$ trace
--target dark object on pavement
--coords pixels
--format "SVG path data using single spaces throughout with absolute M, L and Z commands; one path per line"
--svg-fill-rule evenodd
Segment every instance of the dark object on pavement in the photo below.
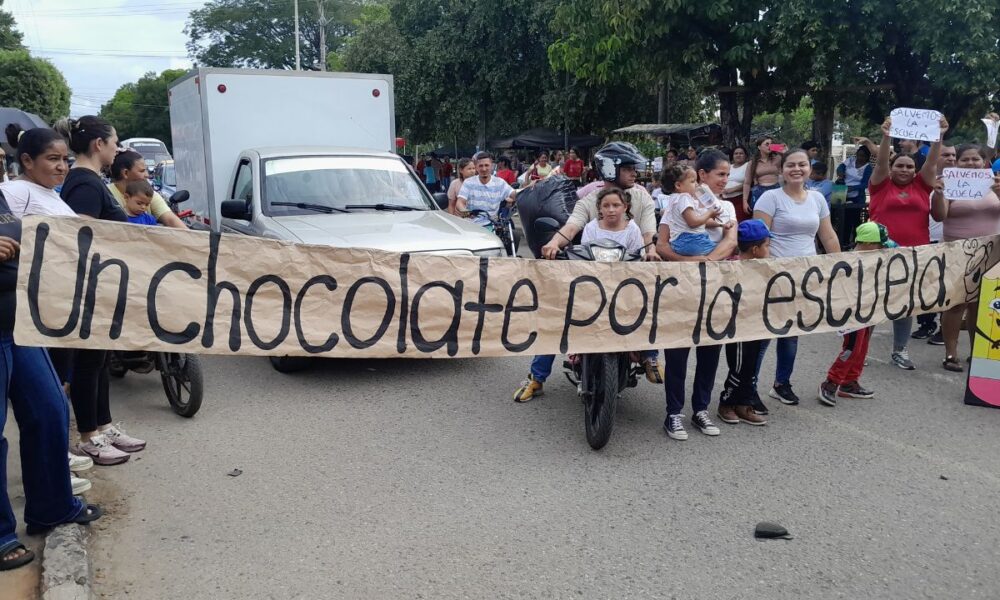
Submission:
M 778 524 L 769 522 L 761 522 L 757 524 L 754 532 L 755 538 L 762 539 L 793 539 L 786 528 Z
M 226 474 L 231 477 L 237 477 L 242 474 L 242 470 L 237 468 Z
M 948 477 L 944 475 L 941 475 L 939 476 L 941 480 L 945 480 L 946 481 L 950 479 Z

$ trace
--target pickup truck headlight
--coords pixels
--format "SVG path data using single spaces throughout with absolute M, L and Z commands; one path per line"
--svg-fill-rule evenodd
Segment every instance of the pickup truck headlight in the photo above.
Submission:
M 473 254 L 480 257 L 500 257 L 504 255 L 503 250 L 499 248 L 492 248 L 488 249 L 473 251 Z

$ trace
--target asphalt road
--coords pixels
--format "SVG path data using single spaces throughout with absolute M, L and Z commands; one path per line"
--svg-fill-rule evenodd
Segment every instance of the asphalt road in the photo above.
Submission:
M 294 376 L 275 373 L 263 358 L 204 358 L 208 388 L 204 409 L 191 421 L 170 413 L 156 375 L 130 375 L 113 387 L 115 414 L 133 434 L 149 439 L 149 448 L 129 464 L 96 470 L 92 500 L 101 500 L 112 513 L 94 531 L 98 592 L 111 598 L 996 598 L 1000 587 L 1000 524 L 995 506 L 1000 495 L 1000 411 L 963 406 L 964 377 L 941 370 L 942 349 L 917 342 L 911 352 L 921 371 L 906 373 L 888 364 L 889 327 L 876 333 L 865 382 L 880 393 L 874 401 L 843 400 L 835 410 L 817 404 L 814 393 L 840 343 L 834 334 L 802 339 L 794 383 L 805 400 L 798 408 L 771 402 L 771 423 L 767 427 L 728 426 L 714 439 L 692 430 L 688 442 L 669 440 L 663 432 L 663 390 L 645 383 L 625 394 L 612 440 L 601 453 L 590 450 L 583 436 L 582 409 L 569 384 L 555 376 L 540 401 L 518 406 L 509 397 L 528 369 L 524 359 L 327 361 Z M 761 519 L 782 523 L 795 535 L 792 541 L 755 541 L 751 531 Z M 773 350 L 764 371 L 773 374 Z

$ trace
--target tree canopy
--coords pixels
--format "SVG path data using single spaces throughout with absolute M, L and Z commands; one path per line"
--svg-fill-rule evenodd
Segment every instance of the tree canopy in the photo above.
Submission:
M 186 70 L 174 69 L 157 74 L 150 71 L 136 82 L 128 83 L 120 87 L 112 98 L 101 107 L 100 115 L 114 125 L 121 139 L 132 137 L 152 137 L 160 140 L 172 147 L 169 116 L 168 97 L 169 86 L 177 79 L 185 74 Z
M 202 7 L 191 12 L 184 32 L 188 37 L 187 50 L 192 59 L 203 66 L 290 69 L 295 67 L 294 9 L 292 0 L 213 0 Z M 353 32 L 365 0 L 300 0 L 300 36 L 301 63 L 303 68 L 321 68 L 322 49 L 324 41 L 328 51 L 336 51 Z
M 0 50 L 19 50 L 24 49 L 22 33 L 15 28 L 15 19 L 11 13 L 2 9 L 4 1 L 0 0 Z
M 50 123 L 69 114 L 71 92 L 62 74 L 47 60 L 31 57 L 26 50 L 0 50 L 0 105 L 16 108 L 39 115 L 44 120 Z

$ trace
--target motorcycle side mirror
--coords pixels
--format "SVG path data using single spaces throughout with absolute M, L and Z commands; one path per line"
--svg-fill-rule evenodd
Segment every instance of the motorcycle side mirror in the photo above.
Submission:
M 449 200 L 447 194 L 442 192 L 433 193 L 433 197 L 436 203 L 442 210 L 446 210 L 449 205 Z
M 561 228 L 560 224 L 554 219 L 550 217 L 541 217 L 537 219 L 533 223 L 534 230 L 540 234 L 553 234 Z
M 190 198 L 190 193 L 186 190 L 177 190 L 169 199 L 169 203 L 174 204 L 178 204 L 182 203 L 186 201 Z

